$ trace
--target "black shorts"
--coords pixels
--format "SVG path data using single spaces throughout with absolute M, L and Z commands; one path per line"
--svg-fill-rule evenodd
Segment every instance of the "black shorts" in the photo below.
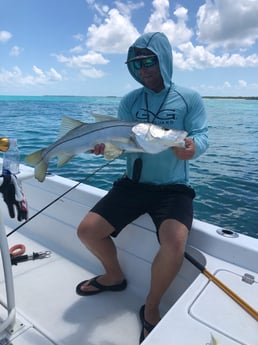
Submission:
M 174 219 L 184 224 L 190 230 L 192 225 L 193 217 L 193 200 L 195 193 L 193 189 L 183 184 L 157 185 L 134 182 L 126 177 L 120 179 L 113 184 L 113 188 L 90 210 L 100 215 L 106 219 L 116 230 L 110 235 L 116 237 L 125 226 L 143 214 L 148 213 L 151 217 L 156 227 L 157 233 L 162 222 L 167 219 Z

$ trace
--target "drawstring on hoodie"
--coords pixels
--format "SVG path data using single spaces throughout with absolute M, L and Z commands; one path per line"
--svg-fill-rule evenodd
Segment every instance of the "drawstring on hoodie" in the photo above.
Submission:
M 170 93 L 172 86 L 171 80 L 172 74 L 172 56 L 171 47 L 169 42 L 167 38 L 163 33 L 159 32 L 155 32 L 151 33 L 147 33 L 143 35 L 138 39 L 134 43 L 128 50 L 127 61 L 126 61 L 128 69 L 133 78 L 141 84 L 143 85 L 138 73 L 137 69 L 134 68 L 134 64 L 127 63 L 135 57 L 135 48 L 144 49 L 148 49 L 155 54 L 158 58 L 160 67 L 160 71 L 162 76 L 166 94 L 164 96 L 158 109 L 155 113 L 149 110 L 148 95 L 146 91 L 144 94 L 146 111 L 147 115 L 147 122 L 151 123 L 155 123 L 156 119 L 158 119 L 159 115 L 163 108 Z M 135 159 L 131 161 L 132 173 L 131 179 L 136 182 L 140 182 L 143 166 L 143 161 L 140 154 L 136 154 Z M 171 51 L 171 57 L 169 54 Z M 164 54 L 166 58 L 164 60 Z M 162 96 L 161 94 L 159 100 Z M 159 37 L 161 38 L 159 41 Z
M 162 109 L 163 106 L 169 94 L 171 89 L 171 84 L 161 103 L 157 112 L 155 113 L 152 121 L 150 121 L 149 115 L 148 96 L 146 92 L 145 93 L 145 102 L 147 113 L 147 122 L 155 123 L 154 122 L 155 120 Z M 134 160 L 132 180 L 135 182 L 139 182 L 141 175 L 143 163 L 141 158 L 138 158 Z
M 157 112 L 155 113 L 152 121 L 150 121 L 149 114 L 148 96 L 148 95 L 145 91 L 145 102 L 147 114 L 147 122 L 149 122 L 154 123 L 155 119 L 159 116 L 158 115 L 162 109 L 169 94 L 171 89 L 171 84 L 170 87 L 169 87 L 167 92 L 160 105 Z

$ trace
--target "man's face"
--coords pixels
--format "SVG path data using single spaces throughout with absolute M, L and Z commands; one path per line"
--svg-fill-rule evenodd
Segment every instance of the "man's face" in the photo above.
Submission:
M 141 68 L 138 69 L 138 73 L 141 80 L 144 85 L 144 86 L 156 92 L 157 92 L 161 91 L 164 87 L 163 79 L 160 72 L 159 63 L 157 58 L 157 62 L 153 65 L 149 67 L 144 66 L 144 63 L 141 64 Z M 135 48 L 135 55 L 144 55 L 148 56 L 149 55 L 153 55 L 153 53 L 151 50 L 144 48 L 146 49 Z

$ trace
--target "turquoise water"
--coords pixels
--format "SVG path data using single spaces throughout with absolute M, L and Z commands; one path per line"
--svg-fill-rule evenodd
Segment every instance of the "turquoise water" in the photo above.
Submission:
M 258 238 L 257 218 L 258 214 L 258 147 L 257 143 L 258 133 L 258 101 L 204 99 L 209 119 L 209 136 L 210 146 L 207 152 L 197 160 L 191 162 L 191 182 L 197 193 L 195 201 L 195 218 L 212 223 L 213 224 Z M 0 136 L 17 137 L 23 161 L 25 155 L 50 144 L 55 141 L 59 131 L 62 115 L 67 115 L 83 121 L 93 121 L 92 113 L 115 115 L 120 99 L 113 97 L 63 97 L 59 96 L 29 97 L 0 96 Z M 101 157 L 97 157 L 89 154 L 84 154 L 75 158 L 62 168 L 57 168 L 54 161 L 50 164 L 49 171 L 78 181 L 83 180 L 89 184 L 105 189 L 109 189 L 116 178 L 122 175 L 124 171 L 125 162 L 123 158 L 117 159 L 95 174 L 94 172 L 108 162 Z

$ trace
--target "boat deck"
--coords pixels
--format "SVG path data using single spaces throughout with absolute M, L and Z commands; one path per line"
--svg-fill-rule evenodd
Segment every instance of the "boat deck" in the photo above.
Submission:
M 45 337 L 51 340 L 50 344 L 117 344 L 122 345 L 137 344 L 140 331 L 140 325 L 138 319 L 137 311 L 143 301 L 133 293 L 129 286 L 125 291 L 114 293 L 110 292 L 88 297 L 76 296 L 75 287 L 81 280 L 88 279 L 101 273 L 86 269 L 52 251 L 51 257 L 32 261 L 23 262 L 13 267 L 17 311 Z M 50 249 L 20 235 L 15 235 L 11 242 L 26 244 L 27 253 L 46 251 Z
M 10 236 L 9 245 L 20 243 L 26 244 L 27 253 L 51 250 L 51 257 L 32 261 L 23 262 L 13 267 L 17 313 L 17 324 L 22 323 L 23 327 L 12 337 L 12 345 L 48 345 L 52 344 L 65 345 L 138 345 L 140 330 L 140 323 L 138 315 L 138 311 L 144 300 L 139 287 L 137 291 L 130 283 L 125 291 L 119 292 L 110 292 L 88 297 L 80 297 L 75 294 L 75 286 L 82 280 L 90 278 L 101 273 L 94 265 L 86 268 L 59 254 L 31 239 L 19 233 Z M 191 340 L 199 331 L 199 344 L 211 344 L 211 334 L 217 339 L 218 344 L 229 345 L 241 344 L 246 345 L 258 345 L 258 329 L 256 321 L 212 283 L 208 282 L 206 277 L 199 275 L 191 286 L 179 299 L 170 310 L 165 310 L 168 306 L 163 306 L 163 314 L 167 313 L 145 343 L 149 344 L 173 345 L 173 338 L 178 339 L 178 332 L 182 332 L 182 323 L 188 332 L 181 334 L 183 344 L 192 344 Z M 213 257 L 206 256 L 211 270 L 215 269 L 214 274 L 254 307 L 258 310 L 258 283 L 257 274 L 221 261 Z M 254 284 L 241 283 L 241 276 L 247 272 L 255 276 L 256 280 Z M 3 281 L 1 281 L 1 301 L 4 294 Z
M 8 238 L 9 247 L 18 243 L 24 244 L 29 255 L 35 252 L 52 251 L 51 257 L 37 260 L 24 262 L 12 267 L 14 279 L 17 319 L 13 332 L 0 333 L 0 345 L 39 345 L 138 345 L 141 327 L 138 312 L 145 299 L 149 287 L 151 263 L 158 247 L 154 226 L 149 216 L 141 217 L 131 224 L 115 240 L 118 251 L 119 260 L 128 280 L 128 288 L 121 292 L 111 292 L 85 297 L 76 296 L 75 287 L 81 281 L 103 273 L 102 267 L 93 255 L 86 250 L 76 236 L 76 228 L 83 216 L 105 192 L 87 185 L 80 185 L 32 220 Z M 258 322 L 195 268 L 192 264 L 185 259 L 181 269 L 163 298 L 161 306 L 162 320 L 143 343 L 148 345 L 258 345 Z M 217 233 L 217 227 L 207 223 L 195 221 L 189 237 L 187 251 L 191 254 L 213 274 L 256 310 L 258 309 L 258 275 L 257 264 L 258 260 L 257 241 L 242 235 L 237 238 L 226 238 Z M 30 178 L 32 169 L 28 169 L 28 175 L 25 170 L 23 187 L 30 206 L 30 217 L 77 183 L 57 176 L 49 176 L 42 185 Z M 6 299 L 3 274 L 0 274 L 0 320 L 5 319 L 6 311 L 4 306 Z M 5 214 L 6 232 L 9 233 L 18 225 L 16 220 L 10 220 L 6 206 L 0 199 L 1 212 Z M 252 284 L 245 282 L 241 278 L 247 273 L 255 278 Z M 212 341 L 212 336 L 216 339 L 217 343 Z

